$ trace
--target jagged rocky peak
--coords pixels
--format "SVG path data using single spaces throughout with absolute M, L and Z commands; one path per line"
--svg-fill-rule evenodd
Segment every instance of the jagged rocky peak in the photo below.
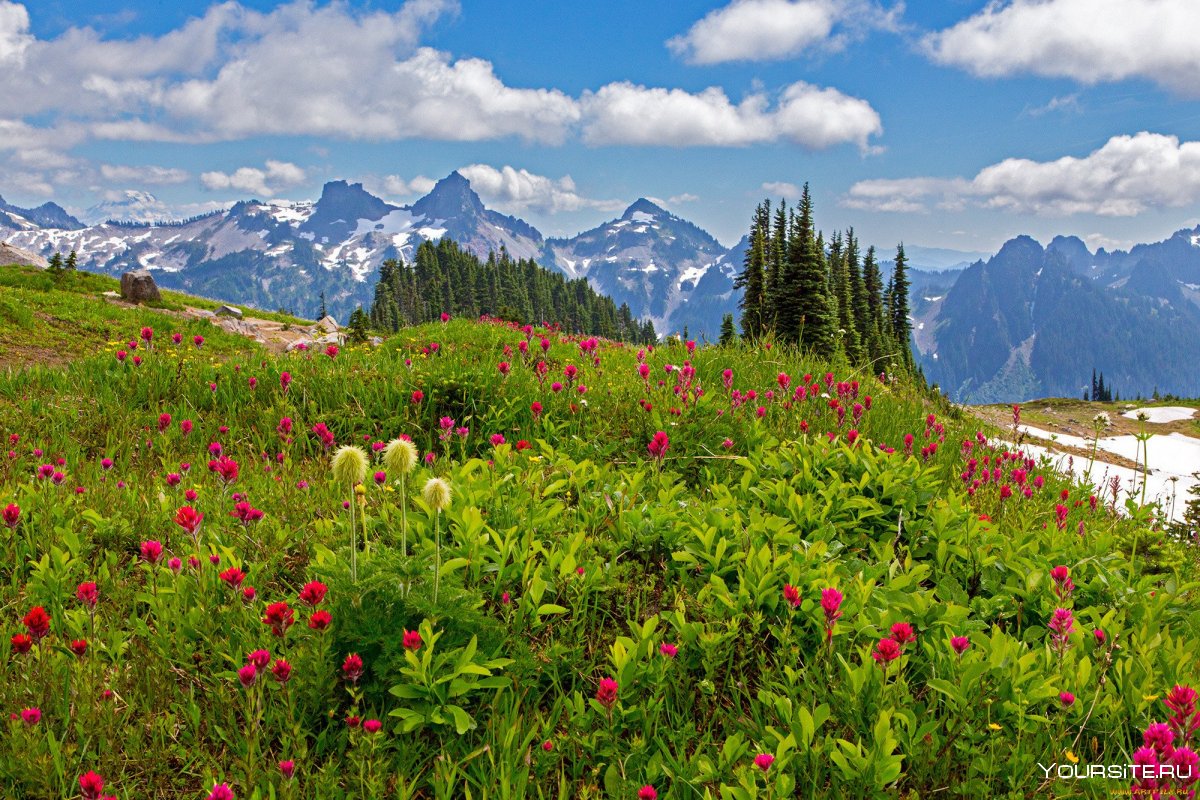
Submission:
M 414 215 L 422 216 L 429 220 L 441 219 L 445 220 L 482 215 L 485 209 L 480 198 L 471 187 L 469 181 L 456 170 L 436 183 L 430 193 L 416 202 L 412 208 Z
M 1093 258 L 1092 254 L 1083 241 L 1075 236 L 1060 236 L 1055 237 L 1046 248 L 1047 254 L 1053 254 L 1059 257 L 1072 271 L 1083 274 L 1087 272 L 1092 264 Z
M 662 215 L 670 215 L 667 211 L 646 198 L 639 198 L 625 210 L 622 219 L 632 219 L 635 214 L 641 213 L 656 217 Z

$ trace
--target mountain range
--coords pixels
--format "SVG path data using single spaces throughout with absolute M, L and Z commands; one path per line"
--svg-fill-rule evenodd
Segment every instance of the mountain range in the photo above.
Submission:
M 135 191 L 86 212 L 89 219 L 111 213 L 127 219 L 85 224 L 52 201 L 32 209 L 13 206 L 0 198 L 0 240 L 43 257 L 75 249 L 81 268 L 116 275 L 139 266 L 152 270 L 161 286 L 270 309 L 283 308 L 308 317 L 317 314 L 323 294 L 328 310 L 342 320 L 358 305 L 369 306 L 380 264 L 390 258 L 411 260 L 419 242 L 449 237 L 482 258 L 500 249 L 587 282 L 663 334 L 687 331 L 691 337 L 715 339 L 724 313 L 737 313 L 739 294 L 732 284 L 743 264 L 748 238 L 728 248 L 700 228 L 642 197 L 619 217 L 570 238 L 548 238 L 526 221 L 487 208 L 462 174 L 452 172 L 416 203 L 401 207 L 374 196 L 357 183 L 329 181 L 316 201 L 242 201 L 229 208 L 182 221 L 150 222 L 165 207 L 151 195 Z M 1057 237 L 1045 247 L 1024 235 L 1007 242 L 995 255 L 909 246 L 914 351 L 928 378 L 963 402 L 1015 402 L 1046 395 L 1078 396 L 1090 383 L 1093 367 L 1124 397 L 1161 391 L 1200 396 L 1200 376 L 1190 366 L 1195 341 L 1200 341 L 1200 227 L 1124 251 L 1091 251 L 1076 237 Z

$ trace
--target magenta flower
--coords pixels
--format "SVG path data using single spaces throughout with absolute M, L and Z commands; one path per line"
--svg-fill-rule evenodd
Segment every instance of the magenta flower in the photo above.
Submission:
M 760 753 L 754 757 L 754 765 L 764 772 L 768 771 L 776 758 L 772 754 L 766 753 Z
M 209 795 L 207 800 L 234 800 L 234 794 L 231 788 L 227 784 L 221 783 L 215 785 Z
M 41 721 L 42 713 L 39 708 L 36 707 L 24 708 L 20 713 L 21 719 L 29 726 L 35 725 Z
M 669 643 L 662 642 L 659 649 L 661 654 L 669 658 L 675 658 L 677 654 L 678 650 L 677 646 Z
M 282 760 L 278 765 L 282 776 L 286 779 L 290 779 L 293 777 L 295 769 L 295 762 L 291 760 Z
M 254 665 L 248 663 L 237 670 L 238 679 L 243 687 L 250 687 L 255 681 L 257 677 L 258 671 Z
M 834 588 L 827 588 L 822 591 L 821 604 L 825 617 L 827 640 L 831 639 L 834 626 L 836 622 L 842 615 L 840 608 L 844 598 L 841 592 Z
M 600 680 L 596 696 L 597 701 L 606 708 L 610 708 L 616 703 L 619 687 L 617 681 L 607 677 Z
M 99 774 L 93 771 L 88 771 L 79 777 L 78 781 L 83 800 L 100 800 L 104 785 L 104 780 Z
M 638 791 L 638 800 L 657 800 L 658 794 L 652 785 L 647 784 L 642 786 Z
M 378 733 L 382 727 L 381 721 L 377 719 L 367 719 L 362 724 L 363 730 L 370 734 Z
M 970 644 L 968 637 L 964 636 L 955 636 L 950 639 L 950 645 L 957 655 L 960 656 L 969 648 Z
M 14 503 L 10 503 L 3 508 L 2 517 L 5 525 L 11 529 L 15 528 L 19 522 L 21 510 L 19 506 Z
M 648 451 L 653 458 L 661 460 L 670 446 L 668 435 L 662 431 L 657 431 L 647 446 Z
M 414 651 L 418 649 L 422 646 L 423 642 L 419 632 L 414 630 L 412 631 L 404 630 L 402 638 L 402 644 L 405 649 Z
M 146 540 L 141 545 L 141 558 L 151 564 L 156 564 L 161 558 L 163 551 L 163 546 L 158 540 Z
M 1076 698 L 1072 692 L 1064 691 L 1060 693 L 1059 698 L 1060 704 L 1065 708 L 1069 707 L 1074 704 Z
M 892 637 L 900 646 L 916 641 L 916 636 L 911 625 L 906 622 L 899 622 L 892 625 L 890 631 Z
M 342 666 L 343 676 L 352 683 L 356 683 L 363 673 L 363 663 L 361 657 L 356 653 L 351 653 L 345 659 Z
M 900 644 L 891 638 L 883 638 L 877 644 L 871 655 L 876 662 L 885 668 L 893 661 L 900 657 L 902 650 Z
M 794 608 L 799 608 L 802 602 L 802 599 L 798 588 L 790 584 L 785 584 L 783 591 L 784 599 Z

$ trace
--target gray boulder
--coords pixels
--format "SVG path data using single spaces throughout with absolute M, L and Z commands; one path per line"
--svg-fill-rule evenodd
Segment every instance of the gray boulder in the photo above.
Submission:
M 161 296 L 157 286 L 150 272 L 144 268 L 123 273 L 121 277 L 120 290 L 121 297 L 128 302 L 137 303 L 160 302 Z
M 327 315 L 316 323 L 317 328 L 326 332 L 327 333 L 333 333 L 339 330 L 339 326 L 335 319 L 331 315 Z
M 232 317 L 235 319 L 241 319 L 243 316 L 243 312 L 238 308 L 226 305 L 222 305 L 216 310 L 215 314 L 218 316 L 225 316 Z

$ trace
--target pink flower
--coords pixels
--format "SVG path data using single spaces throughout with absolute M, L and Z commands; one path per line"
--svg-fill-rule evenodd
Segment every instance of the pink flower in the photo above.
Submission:
M 834 588 L 827 588 L 822 591 L 821 604 L 822 609 L 825 615 L 826 625 L 827 640 L 831 638 L 834 626 L 836 622 L 842 615 L 840 607 L 844 599 L 842 593 Z
M 910 624 L 906 622 L 899 622 L 892 625 L 890 631 L 893 639 L 902 646 L 908 643 L 915 642 L 916 636 Z
M 352 683 L 356 683 L 363 673 L 363 663 L 361 657 L 356 653 L 351 653 L 345 659 L 342 666 L 342 671 L 344 678 Z
M 793 608 L 797 608 L 801 605 L 802 601 L 798 588 L 790 584 L 785 584 L 783 591 L 784 598 Z
M 285 371 L 281 373 L 279 380 L 281 389 L 285 394 L 287 392 L 292 379 L 290 372 Z
M 21 510 L 19 506 L 14 503 L 10 503 L 3 508 L 2 517 L 4 522 L 7 527 L 11 529 L 15 528 L 19 522 Z
M 539 419 L 541 414 L 542 414 L 543 408 L 542 404 L 538 401 L 534 401 L 530 407 L 532 413 L 535 421 Z
M 204 514 L 197 511 L 192 506 L 182 506 L 177 512 L 173 520 L 178 525 L 190 535 L 194 536 L 199 528 L 204 518 Z
M 222 783 L 215 785 L 209 795 L 207 800 L 234 800 L 234 793 L 227 784 Z
M 325 355 L 332 359 L 336 357 L 339 353 L 339 349 L 337 345 L 329 344 L 325 350 Z
M 968 637 L 964 636 L 955 636 L 950 639 L 950 645 L 957 655 L 960 656 L 969 648 L 970 644 Z
M 423 642 L 419 632 L 414 630 L 412 631 L 404 630 L 402 638 L 402 644 L 405 649 L 414 651 L 418 649 L 422 646 Z
M 274 635 L 278 637 L 283 637 L 288 629 L 294 622 L 294 611 L 284 602 L 276 602 L 267 606 L 265 615 L 262 619 L 263 623 L 270 626 Z
M 290 678 L 292 668 L 289 662 L 279 657 L 272 665 L 271 672 L 276 681 L 282 684 L 286 684 Z
M 364 721 L 362 726 L 364 731 L 368 733 L 376 733 L 380 731 L 382 727 L 381 721 L 377 719 L 369 719 Z
M 661 460 L 670 446 L 668 435 L 662 431 L 657 431 L 648 444 L 647 448 L 651 456 L 656 459 Z
M 304 585 L 299 595 L 299 601 L 313 608 L 317 606 L 323 601 L 326 596 L 328 589 L 326 585 L 319 581 L 312 581 Z
M 1069 707 L 1074 704 L 1076 697 L 1070 692 L 1064 691 L 1059 694 L 1060 703 L 1064 708 Z
M 871 655 L 876 662 L 885 667 L 893 661 L 900 657 L 901 653 L 901 646 L 893 638 L 883 638 L 877 644 Z
M 283 760 L 278 763 L 279 770 L 284 779 L 290 779 L 293 777 L 295 769 L 295 762 L 291 760 Z
M 103 778 L 97 773 L 93 771 L 89 771 L 80 776 L 78 780 L 83 800 L 100 800 L 104 785 Z
M 775 760 L 774 756 L 768 753 L 759 753 L 754 759 L 754 765 L 764 772 L 767 772 Z
M 546 740 L 542 743 L 541 747 L 544 752 L 551 752 L 553 749 L 553 742 L 550 740 Z
M 253 664 L 247 664 L 238 669 L 237 673 L 239 681 L 243 687 L 249 688 L 256 680 L 258 671 Z
M 326 629 L 331 623 L 332 618 L 330 612 L 323 610 L 319 610 L 312 613 L 307 626 L 311 629 L 320 631 Z
M 93 582 L 82 582 L 77 586 L 76 598 L 90 609 L 94 609 L 98 601 L 98 591 L 97 584 Z
M 638 800 L 657 800 L 658 795 L 653 786 L 648 784 L 642 786 L 638 791 Z
M 141 545 L 141 555 L 143 559 L 149 563 L 154 564 L 160 560 L 163 552 L 163 547 L 161 543 L 156 540 L 146 540 Z
M 23 709 L 20 713 L 22 720 L 29 726 L 35 725 L 41 721 L 42 714 L 39 708 L 35 707 Z
M 617 682 L 611 678 L 606 677 L 600 680 L 596 696 L 598 702 L 607 708 L 611 708 L 615 703 L 617 699 L 619 686 Z
M 659 649 L 661 654 L 669 658 L 675 658 L 677 654 L 678 650 L 677 646 L 669 643 L 663 642 Z

